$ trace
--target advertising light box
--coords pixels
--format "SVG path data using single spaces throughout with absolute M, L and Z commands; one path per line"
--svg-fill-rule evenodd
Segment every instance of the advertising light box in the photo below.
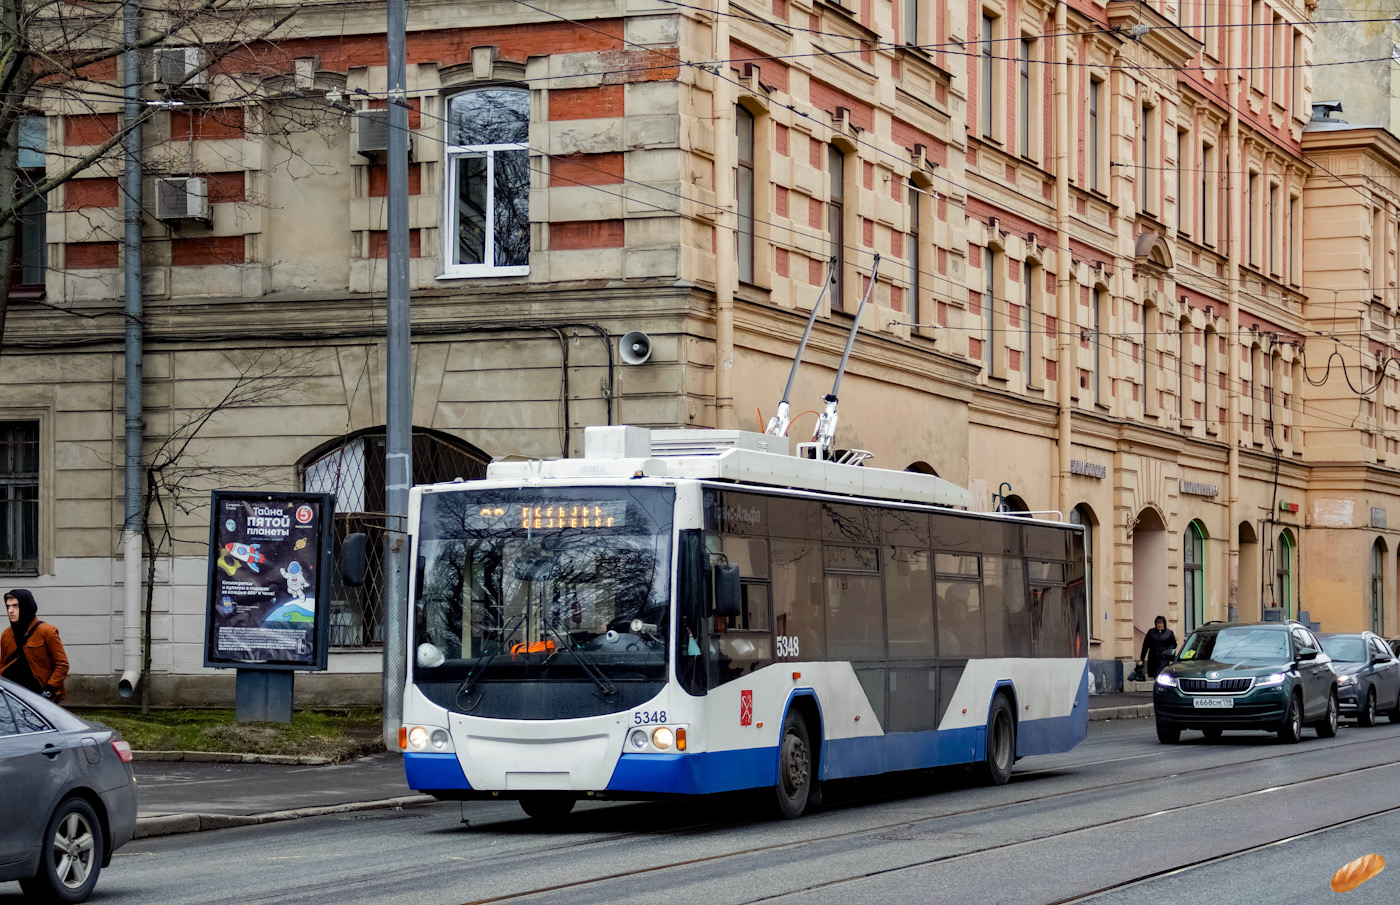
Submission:
M 246 669 L 322 670 L 326 669 L 329 626 L 327 615 L 331 585 L 333 505 L 332 494 L 214 491 L 212 495 L 205 658 L 205 666 Z

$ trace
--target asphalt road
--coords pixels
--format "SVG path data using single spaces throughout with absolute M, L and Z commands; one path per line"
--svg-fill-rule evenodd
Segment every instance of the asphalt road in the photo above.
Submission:
M 1400 901 L 1400 725 L 1344 729 L 1335 740 L 1318 740 L 1310 729 L 1300 745 L 1282 745 L 1265 735 L 1232 735 L 1212 745 L 1190 732 L 1181 746 L 1158 745 L 1150 719 L 1092 724 L 1089 739 L 1069 754 L 1021 760 L 1010 784 L 996 789 L 972 785 L 961 771 L 843 784 L 829 791 L 827 807 L 798 821 L 761 820 L 752 797 L 736 796 L 700 801 L 585 804 L 561 828 L 545 829 L 524 818 L 515 803 L 437 804 L 399 811 L 369 812 L 137 841 L 120 851 L 99 885 L 92 902 L 245 905 L 264 903 L 398 903 L 445 905 L 485 902 L 635 903 L 688 902 L 722 905 L 759 902 L 804 903 L 1150 903 L 1166 902 L 1277 903 L 1336 899 L 1347 904 Z M 1330 875 L 1344 863 L 1369 852 L 1382 855 L 1393 865 L 1357 890 L 1340 896 L 1329 888 Z M 0 905 L 19 901 L 17 884 L 0 884 Z

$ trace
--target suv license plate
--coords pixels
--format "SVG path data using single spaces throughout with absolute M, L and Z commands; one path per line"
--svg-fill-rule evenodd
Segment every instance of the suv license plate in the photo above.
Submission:
M 1234 699 L 1230 697 L 1198 697 L 1193 700 L 1193 707 L 1200 709 L 1217 709 L 1222 708 L 1226 709 L 1233 708 L 1234 704 Z

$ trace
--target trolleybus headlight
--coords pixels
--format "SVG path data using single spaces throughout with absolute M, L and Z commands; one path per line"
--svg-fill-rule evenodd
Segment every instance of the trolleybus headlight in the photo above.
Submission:
M 669 728 L 663 726 L 654 730 L 652 734 L 652 741 L 656 748 L 663 750 L 667 750 L 672 746 L 674 738 L 673 731 Z
M 432 747 L 440 751 L 446 749 L 449 745 L 450 738 L 446 730 L 440 728 L 432 729 L 429 740 Z
M 645 730 L 641 729 L 636 729 L 631 732 L 629 736 L 629 743 L 631 747 L 637 750 L 642 750 L 646 748 L 648 743 L 648 736 Z
M 415 751 L 421 751 L 426 750 L 429 744 L 429 732 L 426 728 L 419 726 L 415 726 L 409 730 L 408 737 L 408 747 Z

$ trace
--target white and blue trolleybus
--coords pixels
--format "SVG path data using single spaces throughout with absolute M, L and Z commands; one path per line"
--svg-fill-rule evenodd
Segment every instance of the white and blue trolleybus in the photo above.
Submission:
M 798 817 L 828 780 L 948 765 L 972 764 L 993 783 L 1005 783 L 1019 757 L 1069 750 L 1087 735 L 1086 563 L 1082 528 L 1056 520 L 967 511 L 969 493 L 937 477 L 787 455 L 787 438 L 742 432 L 588 427 L 584 458 L 491 463 L 485 480 L 418 487 L 411 494 L 409 520 L 415 556 L 401 740 L 409 786 L 445 800 L 516 798 L 534 818 L 562 817 L 581 798 L 642 798 L 767 788 L 780 814 Z

